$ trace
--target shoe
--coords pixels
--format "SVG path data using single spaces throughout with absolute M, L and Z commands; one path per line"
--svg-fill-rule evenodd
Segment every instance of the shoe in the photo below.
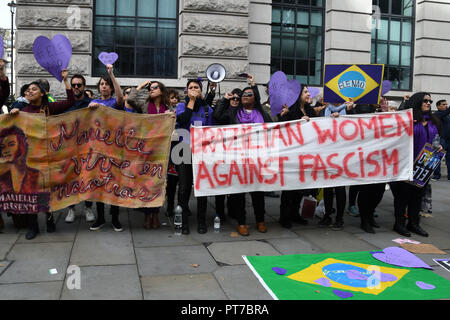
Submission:
M 395 224 L 393 228 L 393 230 L 403 236 L 407 237 L 411 237 L 411 233 L 407 230 L 405 226 L 400 224 Z
M 361 226 L 361 229 L 368 233 L 374 234 L 376 233 L 372 227 L 368 222 L 364 222 L 366 223 L 361 223 L 360 228 Z
M 291 217 L 291 221 L 295 223 L 297 223 L 301 225 L 308 225 L 308 221 L 303 218 L 299 215 L 298 215 Z
M 94 219 L 96 219 L 94 214 L 91 208 L 86 207 L 84 211 L 85 217 L 86 218 L 86 222 L 92 222 L 96 220 Z
M 152 228 L 156 229 L 160 228 L 161 225 L 159 221 L 159 212 L 154 212 L 156 213 L 152 213 L 151 219 L 152 223 L 151 221 Z
M 344 222 L 342 221 L 336 221 L 331 227 L 332 230 L 337 231 L 343 230 L 344 226 Z
M 292 228 L 292 223 L 288 220 L 281 220 L 280 218 L 279 222 L 282 227 L 285 228 L 289 229 Z
M 243 236 L 248 236 L 249 234 L 248 227 L 245 225 L 239 225 L 238 228 L 238 233 Z
M 325 226 L 327 227 L 331 225 L 332 223 L 332 219 L 328 216 L 324 216 L 318 223 L 319 226 Z
M 257 228 L 258 232 L 262 233 L 266 233 L 268 230 L 264 222 L 261 222 L 257 223 Z
M 374 228 L 380 228 L 380 227 L 374 219 L 369 219 L 369 224 Z
M 359 212 L 357 207 L 355 206 L 350 206 L 348 209 L 347 213 L 351 216 L 354 217 L 359 217 Z
M 101 229 L 105 224 L 105 220 L 98 220 L 97 218 L 97 220 L 90 228 L 91 231 L 96 231 Z
M 427 237 L 430 235 L 418 225 L 408 225 L 407 228 L 410 231 L 417 234 L 423 236 L 423 237 Z
M 152 228 L 152 218 L 151 214 L 147 213 L 144 213 L 145 218 L 144 221 L 144 228 L 148 230 Z
M 27 232 L 25 236 L 25 237 L 27 240 L 31 240 L 35 238 L 39 232 L 40 231 L 36 228 L 30 228 Z
M 69 210 L 65 219 L 65 222 L 68 223 L 73 223 L 75 219 L 75 210 L 73 208 L 69 208 Z
M 119 220 L 113 218 L 111 223 L 114 230 L 114 231 L 118 232 L 122 232 L 123 230 L 123 228 Z
M 198 225 L 197 230 L 199 234 L 203 234 L 207 233 L 207 228 L 205 223 L 201 222 L 199 222 Z
M 56 230 L 56 228 L 53 217 L 53 214 L 51 214 L 50 214 L 48 219 L 47 217 L 46 225 L 47 229 L 47 233 L 54 233 Z

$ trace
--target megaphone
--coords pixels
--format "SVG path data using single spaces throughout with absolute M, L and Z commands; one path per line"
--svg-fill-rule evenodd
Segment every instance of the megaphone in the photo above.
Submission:
M 214 63 L 216 64 L 211 64 L 207 69 L 206 71 L 206 75 L 209 81 L 214 83 L 218 83 L 223 81 L 224 80 L 226 75 L 226 71 L 224 66 L 218 63 Z

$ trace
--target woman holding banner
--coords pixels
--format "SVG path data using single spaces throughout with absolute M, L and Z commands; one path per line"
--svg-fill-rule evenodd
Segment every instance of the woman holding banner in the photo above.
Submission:
M 263 109 L 260 102 L 258 88 L 254 87 L 248 87 L 243 90 L 239 106 L 230 102 L 220 104 L 217 108 L 222 108 L 215 111 L 215 119 L 221 124 L 236 124 L 259 123 L 272 122 L 271 118 Z M 233 194 L 229 196 L 229 205 L 230 211 L 234 213 L 238 222 L 238 232 L 243 236 L 249 236 L 248 226 L 246 225 L 245 198 L 245 192 L 238 194 Z M 265 204 L 264 192 L 251 192 L 252 203 L 257 225 L 257 230 L 262 233 L 267 232 L 267 228 L 264 222 Z M 226 93 L 225 99 L 230 100 L 234 98 L 234 93 Z
M 113 65 L 107 65 L 108 75 L 101 77 L 97 85 L 97 88 L 102 98 L 92 100 L 88 107 L 95 108 L 101 105 L 124 111 L 124 100 L 123 93 L 118 82 L 115 77 L 113 71 Z M 97 219 L 90 228 L 90 230 L 95 231 L 100 229 L 105 225 L 104 208 L 104 203 L 97 202 Z M 112 216 L 112 222 L 113 229 L 117 232 L 123 231 L 123 228 L 118 218 L 119 216 L 119 207 L 117 206 L 111 205 L 110 209 L 110 213 Z M 114 93 L 118 94 L 116 98 L 113 97 Z
M 186 86 L 187 92 L 186 101 L 179 104 L 176 109 L 177 123 L 177 128 L 190 131 L 190 126 L 195 125 L 208 126 L 212 124 L 212 118 L 213 110 L 203 98 L 202 93 L 202 82 L 198 79 L 189 79 Z M 183 210 L 182 215 L 182 234 L 190 234 L 188 217 L 189 215 L 189 199 L 191 194 L 193 181 L 192 158 L 189 152 L 189 163 L 182 162 L 177 168 L 179 176 L 179 180 L 178 201 Z M 197 203 L 198 233 L 203 234 L 207 232 L 206 221 L 207 201 L 207 197 L 197 197 Z M 179 142 L 189 145 L 190 141 L 183 140 Z M 186 151 L 188 148 L 184 148 Z
M 426 185 L 422 188 L 416 186 L 407 182 L 392 182 L 391 189 L 394 196 L 394 202 L 395 220 L 394 231 L 404 236 L 410 237 L 412 232 L 428 238 L 428 233 L 420 227 L 420 217 L 419 213 L 421 209 L 421 201 L 424 194 Z M 406 104 L 405 109 L 413 108 L 414 130 L 414 158 L 415 160 L 427 142 L 432 144 L 434 138 L 440 134 L 441 126 L 440 121 L 436 116 L 431 113 L 431 106 L 432 102 L 430 93 L 420 92 L 410 97 Z M 405 228 L 406 219 L 405 214 L 407 209 L 408 223 Z M 439 146 L 438 153 L 443 147 Z
M 47 116 L 52 115 L 60 114 L 66 111 L 74 105 L 75 99 L 71 86 L 68 79 L 68 74 L 67 70 L 63 70 L 61 73 L 62 78 L 66 88 L 67 100 L 56 102 L 50 102 L 48 101 L 45 89 L 41 87 L 39 83 L 35 82 L 32 82 L 27 89 L 25 98 L 29 101 L 29 104 L 24 106 L 20 111 L 16 108 L 11 110 L 11 114 L 18 114 L 19 112 L 40 113 L 45 113 Z M 25 237 L 29 240 L 34 239 L 39 232 L 38 219 L 38 214 L 27 214 L 28 226 L 29 229 Z M 47 211 L 46 216 L 47 232 L 50 233 L 54 232 L 56 228 L 54 222 L 53 214 Z
M 290 190 L 288 191 L 282 191 L 281 195 L 280 210 L 280 218 L 279 222 L 283 228 L 292 228 L 292 222 L 295 222 L 305 226 L 308 222 L 299 215 L 300 203 L 303 196 L 307 190 Z M 316 117 L 316 113 L 313 108 L 308 102 L 310 99 L 310 94 L 307 86 L 302 84 L 300 94 L 296 102 L 293 106 L 289 107 L 285 105 L 281 113 L 277 116 L 280 121 L 289 121 L 301 119 L 308 121 L 312 117 Z

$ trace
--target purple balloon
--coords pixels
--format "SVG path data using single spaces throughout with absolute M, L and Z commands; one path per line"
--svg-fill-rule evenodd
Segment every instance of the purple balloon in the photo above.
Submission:
M 320 88 L 312 87 L 308 87 L 308 90 L 312 99 L 316 97 L 320 92 Z
M 384 80 L 382 84 L 381 95 L 382 96 L 383 96 L 388 92 L 390 91 L 392 87 L 392 83 L 388 80 Z
M 435 286 L 421 281 L 417 281 L 416 284 L 417 286 L 423 290 L 431 290 L 435 289 Z
M 389 247 L 380 252 L 371 252 L 372 256 L 376 259 L 385 263 L 393 265 L 402 267 L 419 268 L 423 268 L 432 270 L 432 268 L 419 258 L 405 249 L 397 247 Z
M 4 53 L 4 44 L 2 36 L 0 34 L 0 59 L 3 59 Z
M 348 298 L 353 297 L 353 293 L 349 292 L 341 291 L 336 289 L 332 291 L 334 292 L 333 293 L 341 298 Z
M 287 270 L 277 267 L 274 267 L 271 269 L 279 275 L 283 275 L 286 274 Z
M 275 116 L 281 112 L 285 104 L 290 107 L 296 102 L 300 94 L 301 90 L 301 84 L 296 80 L 292 80 L 288 81 L 284 72 L 278 71 L 272 75 L 271 79 L 269 83 L 269 94 L 271 110 L 272 115 Z
M 40 36 L 35 39 L 33 46 L 33 52 L 36 60 L 40 65 L 57 79 L 61 82 L 62 80 L 61 72 L 68 67 L 71 58 L 72 52 L 72 47 L 69 39 L 63 35 L 57 34 L 51 40 L 43 36 Z
M 330 287 L 332 286 L 329 280 L 330 279 L 325 278 L 321 277 L 323 278 L 320 278 L 314 281 L 315 282 L 320 285 L 326 287 Z
M 109 53 L 105 52 L 101 52 L 98 57 L 99 60 L 106 66 L 109 64 L 113 65 L 117 60 L 119 57 L 117 53 L 113 52 Z

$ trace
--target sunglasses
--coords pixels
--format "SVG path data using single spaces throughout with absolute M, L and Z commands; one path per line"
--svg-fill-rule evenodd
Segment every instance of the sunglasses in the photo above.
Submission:
M 230 99 L 234 101 L 238 101 L 241 99 L 238 97 L 234 97 Z
M 160 87 L 157 85 L 155 86 L 149 87 L 149 91 L 154 90 L 156 90 Z
M 432 104 L 433 102 L 433 101 L 428 99 L 424 99 L 423 102 L 423 103 L 428 104 L 428 103 Z
M 71 84 L 72 88 L 79 88 L 83 87 L 83 84 L 72 84 L 72 86 Z
M 249 92 L 245 92 L 247 93 L 243 93 L 242 96 L 243 97 L 252 97 L 253 95 L 253 93 Z

